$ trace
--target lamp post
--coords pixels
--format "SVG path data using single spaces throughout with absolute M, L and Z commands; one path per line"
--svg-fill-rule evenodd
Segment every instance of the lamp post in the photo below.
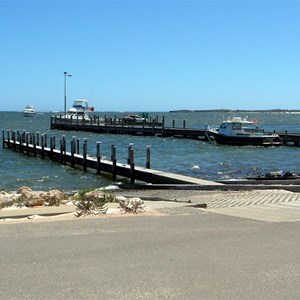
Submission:
M 66 72 L 64 72 L 64 114 L 66 117 L 66 104 L 67 100 L 66 91 L 67 86 L 66 84 L 67 80 L 66 79 L 67 77 L 71 77 L 73 75 L 71 75 Z

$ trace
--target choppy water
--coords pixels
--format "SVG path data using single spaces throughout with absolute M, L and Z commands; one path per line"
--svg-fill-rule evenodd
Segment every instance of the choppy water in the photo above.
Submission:
M 135 152 L 135 164 L 143 167 L 146 162 L 146 146 L 151 145 L 151 168 L 211 180 L 239 179 L 267 172 L 280 171 L 285 172 L 289 171 L 300 172 L 300 148 L 288 146 L 267 148 L 263 147 L 243 146 L 245 147 L 217 145 L 213 142 L 206 142 L 176 138 L 142 137 L 123 135 L 113 135 L 52 130 L 50 128 L 50 113 L 40 113 L 32 118 L 25 118 L 20 112 L 0 112 L 0 130 L 13 129 L 25 130 L 31 132 L 48 133 L 48 138 L 55 135 L 58 139 L 64 134 L 68 143 L 74 135 L 80 139 L 88 138 L 88 154 L 95 155 L 96 149 L 96 142 L 100 140 L 102 157 L 110 158 L 111 152 L 111 145 L 115 145 L 117 149 L 117 161 L 126 163 L 129 143 L 133 143 Z M 100 187 L 112 184 L 110 179 L 81 171 L 46 160 L 26 156 L 0 147 L 0 188 L 8 190 L 14 190 L 24 185 L 28 186 L 34 189 L 58 189 L 69 190 Z M 188 112 L 184 113 L 148 113 L 154 117 L 165 118 L 166 126 L 171 126 L 174 120 L 177 127 L 182 127 L 185 119 L 186 127 L 195 128 L 204 128 L 206 124 L 213 125 L 218 125 L 229 116 L 239 116 L 262 121 L 262 127 L 268 131 L 287 131 L 300 133 L 300 114 L 276 113 L 243 113 L 239 114 L 215 112 Z M 111 117 L 122 117 L 123 113 L 108 112 L 104 113 L 99 112 L 95 115 Z

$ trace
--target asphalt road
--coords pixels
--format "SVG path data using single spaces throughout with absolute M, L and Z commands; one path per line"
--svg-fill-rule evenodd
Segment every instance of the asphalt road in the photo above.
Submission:
M 166 215 L 82 219 L 65 221 L 0 224 L 1 259 L 0 280 L 1 284 L 0 299 L 273 299 L 300 299 L 300 222 L 270 223 L 216 214 L 193 208 L 163 208 Z

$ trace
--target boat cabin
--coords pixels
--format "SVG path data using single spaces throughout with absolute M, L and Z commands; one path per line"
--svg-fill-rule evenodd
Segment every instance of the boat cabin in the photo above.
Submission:
M 223 122 L 220 126 L 218 130 L 219 133 L 221 134 L 230 136 L 235 135 L 244 135 L 251 132 L 258 132 L 260 131 L 258 127 L 253 121 L 249 121 L 245 119 L 243 119 L 239 117 L 234 117 L 234 118 Z

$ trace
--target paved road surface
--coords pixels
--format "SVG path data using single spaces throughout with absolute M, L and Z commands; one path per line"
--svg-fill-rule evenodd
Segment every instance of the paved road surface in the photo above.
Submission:
M 265 222 L 228 216 L 190 207 L 169 207 L 160 209 L 161 215 L 152 216 L 119 217 L 92 219 L 84 219 L 50 222 L 38 222 L 14 224 L 0 223 L 0 238 L 1 246 L 0 255 L 1 265 L 0 278 L 1 282 L 0 299 L 273 299 L 300 299 L 300 222 Z

